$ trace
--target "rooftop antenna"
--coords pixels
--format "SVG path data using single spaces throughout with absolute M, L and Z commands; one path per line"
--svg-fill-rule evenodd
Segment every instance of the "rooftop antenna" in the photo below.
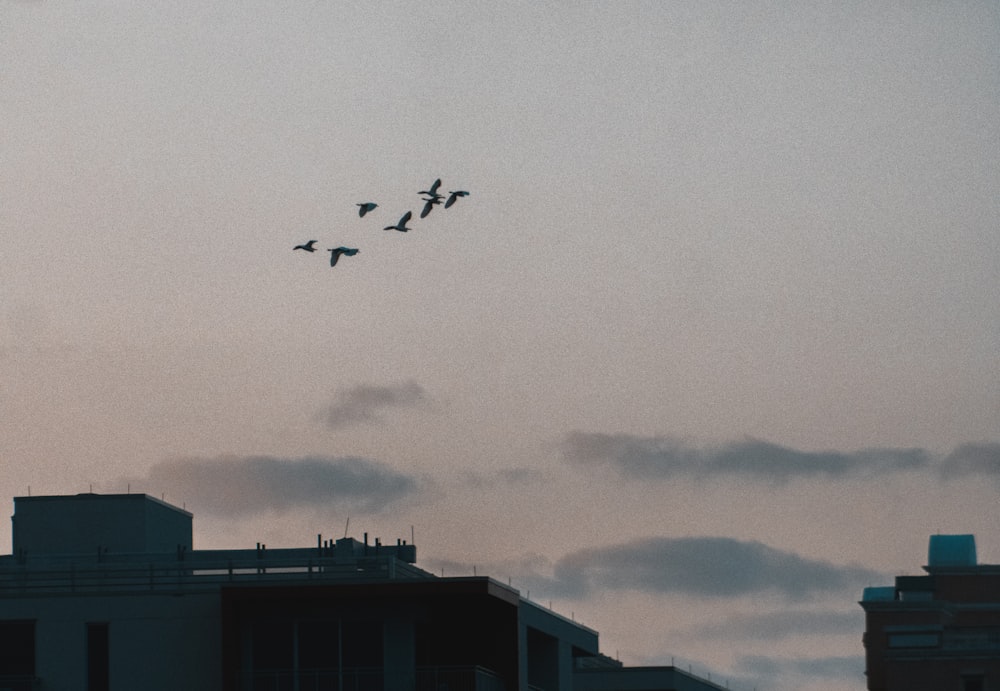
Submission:
M 411 525 L 411 542 L 410 540 L 411 545 L 415 544 L 414 535 L 414 527 L 412 523 Z
M 349 515 L 348 515 L 345 527 L 344 539 L 348 536 L 349 523 L 350 519 Z
M 29 484 L 28 489 L 28 495 L 30 498 L 31 494 L 31 488 Z

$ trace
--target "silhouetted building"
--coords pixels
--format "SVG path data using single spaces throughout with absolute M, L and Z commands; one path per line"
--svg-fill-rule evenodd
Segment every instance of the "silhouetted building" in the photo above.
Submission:
M 599 653 L 597 632 L 522 598 L 517 590 L 486 577 L 439 578 L 415 566 L 417 549 L 412 544 L 317 538 L 316 547 L 284 549 L 193 550 L 191 514 L 147 495 L 82 495 L 14 498 L 13 555 L 0 557 L 0 689 L 54 691 L 392 691 L 713 691 L 722 688 L 672 667 L 628 668 Z
M 987 691 L 1000 689 L 1000 565 L 981 565 L 977 563 L 974 535 L 933 535 L 930 539 L 925 575 L 896 577 L 894 587 L 866 588 L 861 602 L 866 614 L 865 636 L 867 688 L 871 691 Z

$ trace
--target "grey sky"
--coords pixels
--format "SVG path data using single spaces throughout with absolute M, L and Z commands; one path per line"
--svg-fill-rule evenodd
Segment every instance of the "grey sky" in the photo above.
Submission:
M 0 1 L 0 464 L 0 495 L 125 491 L 128 482 L 195 510 L 196 541 L 214 547 L 311 544 L 318 530 L 349 524 L 388 540 L 415 532 L 421 561 L 486 567 L 585 619 L 626 662 L 669 663 L 673 656 L 761 688 L 836 691 L 859 688 L 860 632 L 831 631 L 808 640 L 694 639 L 678 633 L 709 622 L 780 615 L 780 598 L 814 597 L 816 611 L 854 612 L 864 575 L 919 571 L 929 533 L 977 533 L 981 559 L 1000 561 L 995 500 L 1000 418 L 1000 11 L 995 3 L 642 2 L 477 4 L 429 1 L 413 6 L 344 3 L 26 2 Z M 419 192 L 437 178 L 471 195 L 420 220 Z M 694 544 L 708 591 L 691 598 L 674 555 Z M 735 554 L 757 565 L 759 579 L 735 582 L 709 576 Z M 618 588 L 605 574 L 623 549 L 643 568 Z M 569 563 L 584 568 L 574 597 L 555 576 Z M 841 585 L 810 591 L 779 567 Z M 361 252 L 331 269 L 326 249 L 343 245 Z M 410 209 L 413 231 L 384 232 Z M 290 248 L 312 238 L 320 249 L 313 257 Z M 380 203 L 362 220 L 355 203 Z

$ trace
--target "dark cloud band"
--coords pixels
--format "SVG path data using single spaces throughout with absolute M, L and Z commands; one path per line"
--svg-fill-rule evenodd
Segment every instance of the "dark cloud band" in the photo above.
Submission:
M 942 475 L 947 478 L 969 475 L 980 475 L 1000 480 L 1000 443 L 981 443 L 979 444 L 966 444 L 958 447 L 946 457 L 942 466 Z
M 921 449 L 869 449 L 852 452 L 814 452 L 802 451 L 756 439 L 749 439 L 711 447 L 699 447 L 671 437 L 646 437 L 624 434 L 611 434 L 572 432 L 563 440 L 564 457 L 573 462 L 605 465 L 615 468 L 623 474 L 643 478 L 663 478 L 680 475 L 707 476 L 720 475 L 749 477 L 775 482 L 782 482 L 798 478 L 819 477 L 842 478 L 922 469 L 929 464 L 929 455 Z
M 411 408 L 426 402 L 425 390 L 413 380 L 398 385 L 386 386 L 361 385 L 341 392 L 324 412 L 323 419 L 330 428 L 340 428 L 355 424 L 366 424 L 378 421 L 386 409 L 397 408 Z
M 231 516 L 248 515 L 336 503 L 361 511 L 376 511 L 418 490 L 416 480 L 385 465 L 368 459 L 353 457 L 334 458 L 330 457 L 280 458 L 268 456 L 194 458 L 165 461 L 154 465 L 144 479 L 131 482 L 156 488 L 156 496 L 163 492 L 207 513 Z
M 858 566 L 840 566 L 824 561 L 813 560 L 754 541 L 745 541 L 724 537 L 685 537 L 681 538 L 651 538 L 623 544 L 583 550 L 560 559 L 555 565 L 553 586 L 565 595 L 580 597 L 597 590 L 632 590 L 655 593 L 669 593 L 710 597 L 735 597 L 749 595 L 774 594 L 800 600 L 818 592 L 851 590 L 881 577 L 878 573 Z

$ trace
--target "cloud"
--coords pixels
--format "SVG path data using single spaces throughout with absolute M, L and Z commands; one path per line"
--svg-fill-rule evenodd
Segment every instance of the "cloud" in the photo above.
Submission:
M 764 680 L 781 679 L 792 676 L 796 676 L 812 678 L 819 677 L 834 679 L 854 680 L 863 684 L 865 664 L 863 655 L 856 656 L 834 656 L 810 658 L 775 658 L 760 656 L 745 656 L 739 659 L 737 667 L 757 679 Z
M 494 491 L 500 486 L 515 487 L 522 487 L 544 481 L 544 474 L 536 469 L 521 467 L 500 469 L 495 471 L 485 472 L 470 470 L 459 472 L 456 476 L 456 480 L 461 484 L 473 488 Z
M 390 408 L 408 408 L 417 406 L 426 400 L 424 389 L 415 381 L 409 381 L 393 386 L 374 386 L 360 385 L 342 392 L 336 398 L 324 411 L 323 419 L 330 428 L 340 428 L 358 423 L 367 424 L 379 421 L 383 412 Z
M 267 456 L 194 458 L 165 461 L 152 466 L 146 478 L 131 483 L 152 488 L 150 494 L 158 496 L 162 493 L 198 507 L 199 512 L 229 516 L 248 515 L 338 503 L 360 511 L 377 511 L 417 490 L 416 480 L 385 465 L 368 459 L 353 457 L 334 458 L 330 457 L 279 458 Z
M 563 443 L 563 456 L 572 462 L 611 466 L 624 475 L 648 479 L 666 478 L 674 476 L 738 476 L 778 482 L 820 476 L 835 478 L 881 474 L 922 469 L 929 464 L 929 455 L 921 449 L 869 449 L 851 452 L 814 452 L 802 451 L 751 438 L 718 446 L 699 447 L 675 438 L 664 436 L 645 437 L 626 434 L 585 433 L 577 431 L 567 435 Z
M 711 640 L 741 640 L 749 637 L 760 640 L 775 640 L 812 635 L 827 635 L 852 634 L 864 629 L 864 613 L 859 607 L 855 613 L 837 610 L 818 611 L 799 609 L 785 610 L 756 614 L 730 616 L 720 622 L 709 622 L 686 629 L 683 633 L 689 636 Z
M 857 566 L 839 566 L 825 561 L 813 560 L 754 541 L 745 541 L 724 537 L 685 537 L 681 538 L 650 538 L 623 544 L 582 550 L 563 557 L 555 564 L 551 586 L 566 596 L 579 597 L 600 590 L 632 590 L 653 593 L 711 597 L 731 597 L 770 594 L 801 600 L 818 592 L 851 590 L 883 577 L 879 573 Z
M 471 575 L 488 576 L 511 585 L 527 593 L 536 588 L 536 592 L 551 591 L 552 580 L 547 574 L 551 573 L 553 562 L 547 556 L 536 553 L 528 553 L 515 558 L 477 562 L 461 561 L 431 557 L 421 562 L 423 567 L 436 574 L 442 571 L 447 575 L 460 576 Z
M 993 478 L 1000 481 L 1000 443 L 981 443 L 977 444 L 966 444 L 958 447 L 945 458 L 941 468 L 942 475 L 947 478 L 971 475 L 980 475 Z

